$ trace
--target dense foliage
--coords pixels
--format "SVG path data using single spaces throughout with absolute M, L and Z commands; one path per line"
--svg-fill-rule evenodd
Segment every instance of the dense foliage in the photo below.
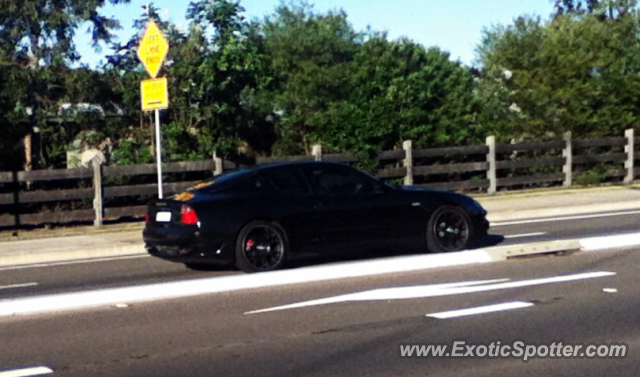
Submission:
M 564 5 L 552 21 L 547 22 L 534 18 L 523 17 L 516 19 L 512 25 L 495 27 L 485 32 L 479 53 L 483 66 L 481 88 L 485 97 L 494 100 L 492 107 L 497 110 L 494 119 L 485 120 L 495 133 L 503 138 L 522 137 L 540 138 L 561 136 L 563 132 L 570 131 L 577 137 L 593 137 L 623 134 L 625 129 L 634 127 L 640 118 L 640 110 L 636 94 L 640 88 L 640 44 L 638 38 L 638 18 L 629 1 L 618 1 L 626 6 L 602 8 L 597 1 L 587 2 L 587 12 L 581 2 L 573 6 L 571 1 L 563 1 Z
M 164 158 L 173 161 L 210 158 L 214 154 L 280 155 L 310 153 L 313 144 L 320 143 L 329 151 L 345 151 L 362 156 L 399 147 L 409 138 L 419 147 L 464 145 L 482 142 L 487 135 L 495 134 L 500 140 L 554 138 L 569 130 L 580 136 L 621 135 L 624 129 L 636 126 L 640 116 L 640 46 L 637 8 L 634 0 L 557 0 L 550 5 L 549 19 L 521 17 L 509 25 L 498 25 L 485 30 L 478 48 L 478 66 L 470 68 L 450 59 L 449 54 L 436 47 L 426 48 L 408 39 L 390 40 L 384 32 L 354 30 L 343 11 L 319 13 L 305 3 L 281 4 L 273 14 L 259 21 L 247 21 L 243 6 L 233 0 L 199 0 L 190 2 L 186 17 L 189 24 L 183 29 L 162 18 L 152 3 L 136 21 L 129 39 L 118 43 L 111 34 L 120 24 L 100 13 L 105 3 L 120 4 L 129 0 L 29 0 L 0 2 L 0 170 L 23 169 L 22 138 L 31 133 L 40 139 L 34 164 L 37 168 L 65 167 L 69 148 L 101 148 L 113 163 L 123 164 L 154 161 L 154 129 L 151 115 L 140 111 L 139 82 L 147 77 L 136 56 L 139 40 L 150 17 L 157 21 L 171 43 L 170 54 L 161 75 L 169 78 L 171 107 L 162 113 Z M 105 55 L 106 64 L 97 70 L 81 66 L 73 36 L 89 22 L 95 47 L 104 42 L 114 51 Z

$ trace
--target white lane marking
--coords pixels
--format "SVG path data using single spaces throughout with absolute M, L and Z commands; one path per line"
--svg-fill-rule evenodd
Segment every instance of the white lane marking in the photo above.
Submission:
M 246 315 L 270 312 L 275 311 L 322 305 L 352 301 L 370 301 L 400 299 L 405 299 L 431 297 L 430 293 L 439 293 L 449 289 L 482 285 L 506 282 L 511 279 L 495 279 L 493 280 L 472 281 L 466 282 L 448 283 L 419 286 L 379 289 L 332 297 L 321 299 L 308 301 L 300 303 L 252 311 L 244 313 Z
M 598 237 L 583 239 L 579 241 L 584 251 L 601 250 L 634 246 L 640 245 L 640 233 L 634 233 L 632 234 L 627 234 L 614 237 L 607 236 L 603 237 Z
M 511 282 L 503 281 L 494 281 L 475 283 L 477 282 L 465 283 L 457 283 L 441 285 L 432 285 L 378 289 L 350 294 L 308 301 L 247 312 L 246 311 L 245 315 L 262 313 L 307 307 L 347 302 L 360 301 L 397 300 L 403 299 L 418 298 L 427 298 L 481 292 L 506 289 L 573 281 L 606 277 L 616 275 L 614 272 L 593 272 L 578 274 Z
M 0 286 L 0 290 L 11 289 L 36 286 L 39 284 L 36 282 L 31 282 L 33 283 L 16 284 L 10 285 Z
M 509 303 L 505 303 L 493 305 L 472 308 L 450 311 L 428 314 L 425 316 L 440 319 L 447 319 L 475 315 L 518 309 L 534 306 L 534 304 L 529 302 L 511 302 Z
M 549 218 L 535 219 L 521 220 L 502 222 L 493 222 L 489 225 L 493 227 L 528 224 L 537 223 L 552 222 L 585 219 L 598 218 L 602 218 L 620 216 L 633 215 L 640 214 L 640 210 L 636 210 L 634 211 L 629 211 L 610 213 L 602 214 L 580 215 L 560 217 Z
M 545 232 L 538 232 L 536 233 L 520 234 L 512 235 L 508 235 L 504 236 L 505 239 L 509 239 L 524 238 L 540 236 L 548 234 Z
M 35 367 L 31 368 L 19 369 L 14 370 L 4 371 L 5 372 L 0 371 L 0 377 L 28 377 L 49 374 L 53 373 L 52 369 L 45 367 Z
M 604 288 L 603 291 L 605 293 L 617 293 L 618 291 L 618 289 L 612 288 Z
M 143 258 L 147 258 L 151 255 L 136 255 L 132 256 L 112 257 L 105 258 L 87 259 L 71 261 L 44 263 L 13 266 L 4 267 L 0 268 L 0 271 L 17 270 L 35 268 L 39 268 L 55 266 L 82 264 L 103 262 L 123 260 Z
M 111 306 L 121 303 L 130 303 L 188 297 L 208 294 L 253 289 L 260 289 L 277 286 L 327 281 L 338 279 L 352 278 L 404 272 L 418 271 L 435 268 L 493 262 L 487 252 L 480 250 L 453 253 L 387 258 L 369 261 L 345 263 L 248 275 L 240 275 L 135 286 L 25 298 L 0 301 L 0 317 L 104 306 Z

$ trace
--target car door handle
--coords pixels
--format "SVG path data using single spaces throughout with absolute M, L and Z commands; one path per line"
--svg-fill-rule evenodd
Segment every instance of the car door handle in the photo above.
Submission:
M 330 207 L 332 204 L 333 203 L 329 200 L 323 200 L 319 202 L 318 202 L 314 208 L 315 209 L 320 209 Z

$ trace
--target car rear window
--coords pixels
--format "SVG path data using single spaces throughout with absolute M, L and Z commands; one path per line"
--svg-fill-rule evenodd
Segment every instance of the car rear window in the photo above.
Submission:
M 198 191 L 207 192 L 216 191 L 223 188 L 243 181 L 249 177 L 255 175 L 255 171 L 251 170 L 239 170 L 222 174 L 208 181 L 203 182 L 196 185 L 189 189 L 188 191 Z

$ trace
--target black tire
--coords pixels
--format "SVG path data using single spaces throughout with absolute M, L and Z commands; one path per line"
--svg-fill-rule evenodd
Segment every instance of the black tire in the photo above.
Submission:
M 459 207 L 450 205 L 438 207 L 432 215 L 428 223 L 427 230 L 427 245 L 429 250 L 433 252 L 447 252 L 460 251 L 466 249 L 472 237 L 473 232 L 471 220 L 469 216 L 465 210 Z
M 241 270 L 248 273 L 272 271 L 280 268 L 285 262 L 287 258 L 289 250 L 288 242 L 284 231 L 278 224 L 264 221 L 253 221 L 241 229 L 236 242 L 236 266 Z

